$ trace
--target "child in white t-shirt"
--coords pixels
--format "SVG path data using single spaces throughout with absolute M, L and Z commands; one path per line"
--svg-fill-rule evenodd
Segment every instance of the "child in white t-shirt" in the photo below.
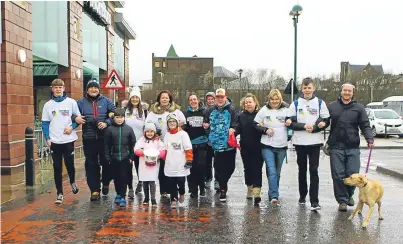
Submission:
M 53 162 L 54 174 L 54 179 L 57 191 L 57 198 L 55 202 L 57 204 L 61 204 L 64 197 L 62 179 L 62 166 L 63 160 L 68 173 L 73 194 L 77 194 L 80 190 L 75 182 L 74 151 L 74 142 L 78 139 L 75 129 L 79 125 L 71 120 L 72 115 L 77 116 L 81 116 L 77 103 L 74 99 L 69 98 L 65 92 L 65 88 L 64 81 L 60 79 L 54 79 L 51 84 L 52 95 L 50 100 L 44 104 L 42 116 L 42 129 L 47 144 L 50 149 Z
M 159 171 L 159 159 L 165 159 L 166 153 L 163 143 L 157 135 L 156 131 L 156 127 L 153 122 L 145 123 L 144 134 L 137 142 L 134 149 L 135 153 L 139 158 L 139 181 L 143 182 L 143 187 L 145 198 L 143 204 L 148 206 L 150 197 L 151 197 L 151 202 L 153 206 L 157 205 L 155 197 L 155 183 L 158 179 Z M 159 152 L 158 158 L 146 158 L 144 152 L 151 149 L 158 150 Z
M 190 169 L 192 165 L 193 155 L 192 146 L 191 141 L 188 134 L 184 131 L 179 129 L 179 121 L 174 113 L 167 116 L 167 125 L 168 131 L 165 136 L 164 140 L 164 144 L 167 151 L 164 170 L 165 175 L 168 177 L 170 198 L 171 198 L 171 207 L 176 209 L 177 205 L 178 195 L 178 189 L 180 195 L 179 200 L 180 204 L 184 202 L 185 186 L 186 176 L 190 175 Z

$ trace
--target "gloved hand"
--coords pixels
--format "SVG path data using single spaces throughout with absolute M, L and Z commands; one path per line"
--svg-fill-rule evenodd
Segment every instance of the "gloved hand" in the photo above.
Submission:
M 190 161 L 188 161 L 186 162 L 184 167 L 187 169 L 193 168 L 192 167 L 192 162 Z

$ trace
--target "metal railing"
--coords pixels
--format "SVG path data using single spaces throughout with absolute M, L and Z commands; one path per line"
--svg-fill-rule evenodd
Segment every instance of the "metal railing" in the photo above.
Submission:
M 36 141 L 37 145 L 37 152 L 38 158 L 34 160 L 36 161 L 43 160 L 48 158 L 49 156 L 50 158 L 50 149 L 48 146 L 44 137 L 42 129 L 37 127 L 34 131 L 34 140 Z M 77 159 L 82 158 L 84 157 L 83 152 L 83 145 L 79 145 L 81 146 L 76 146 L 75 149 L 76 153 L 78 150 L 78 157 L 76 157 Z M 82 132 L 82 130 L 76 130 L 77 134 L 81 134 Z

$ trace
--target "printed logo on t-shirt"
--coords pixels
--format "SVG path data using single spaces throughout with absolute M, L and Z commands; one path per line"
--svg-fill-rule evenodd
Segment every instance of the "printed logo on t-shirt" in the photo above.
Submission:
M 318 113 L 318 109 L 312 108 L 307 107 L 307 110 L 310 115 L 312 115 L 316 116 Z
M 283 116 L 276 116 L 277 121 L 281 123 L 285 123 L 285 118 L 287 117 Z
M 160 124 L 164 124 L 165 123 L 163 119 L 164 118 L 158 118 L 158 123 Z
M 203 123 L 203 117 L 199 116 L 195 116 L 193 117 L 189 117 L 187 118 L 187 122 L 188 122 L 190 126 L 195 127 L 202 127 Z
M 51 112 L 53 117 L 56 117 L 58 115 L 56 110 L 52 110 L 52 112 Z
M 265 122 L 272 122 L 271 116 L 265 116 L 264 121 Z
M 69 116 L 70 112 L 69 109 L 64 109 L 60 108 L 59 111 L 59 113 L 63 116 Z
M 181 143 L 172 142 L 171 145 L 174 150 L 181 150 Z

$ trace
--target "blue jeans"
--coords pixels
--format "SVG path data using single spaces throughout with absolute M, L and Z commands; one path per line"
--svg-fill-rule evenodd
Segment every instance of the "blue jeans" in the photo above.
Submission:
M 263 148 L 262 151 L 263 158 L 266 164 L 266 171 L 268 175 L 269 187 L 269 200 L 272 200 L 274 198 L 278 199 L 279 197 L 279 185 L 281 169 L 284 160 L 286 156 L 287 149 L 273 148 Z

